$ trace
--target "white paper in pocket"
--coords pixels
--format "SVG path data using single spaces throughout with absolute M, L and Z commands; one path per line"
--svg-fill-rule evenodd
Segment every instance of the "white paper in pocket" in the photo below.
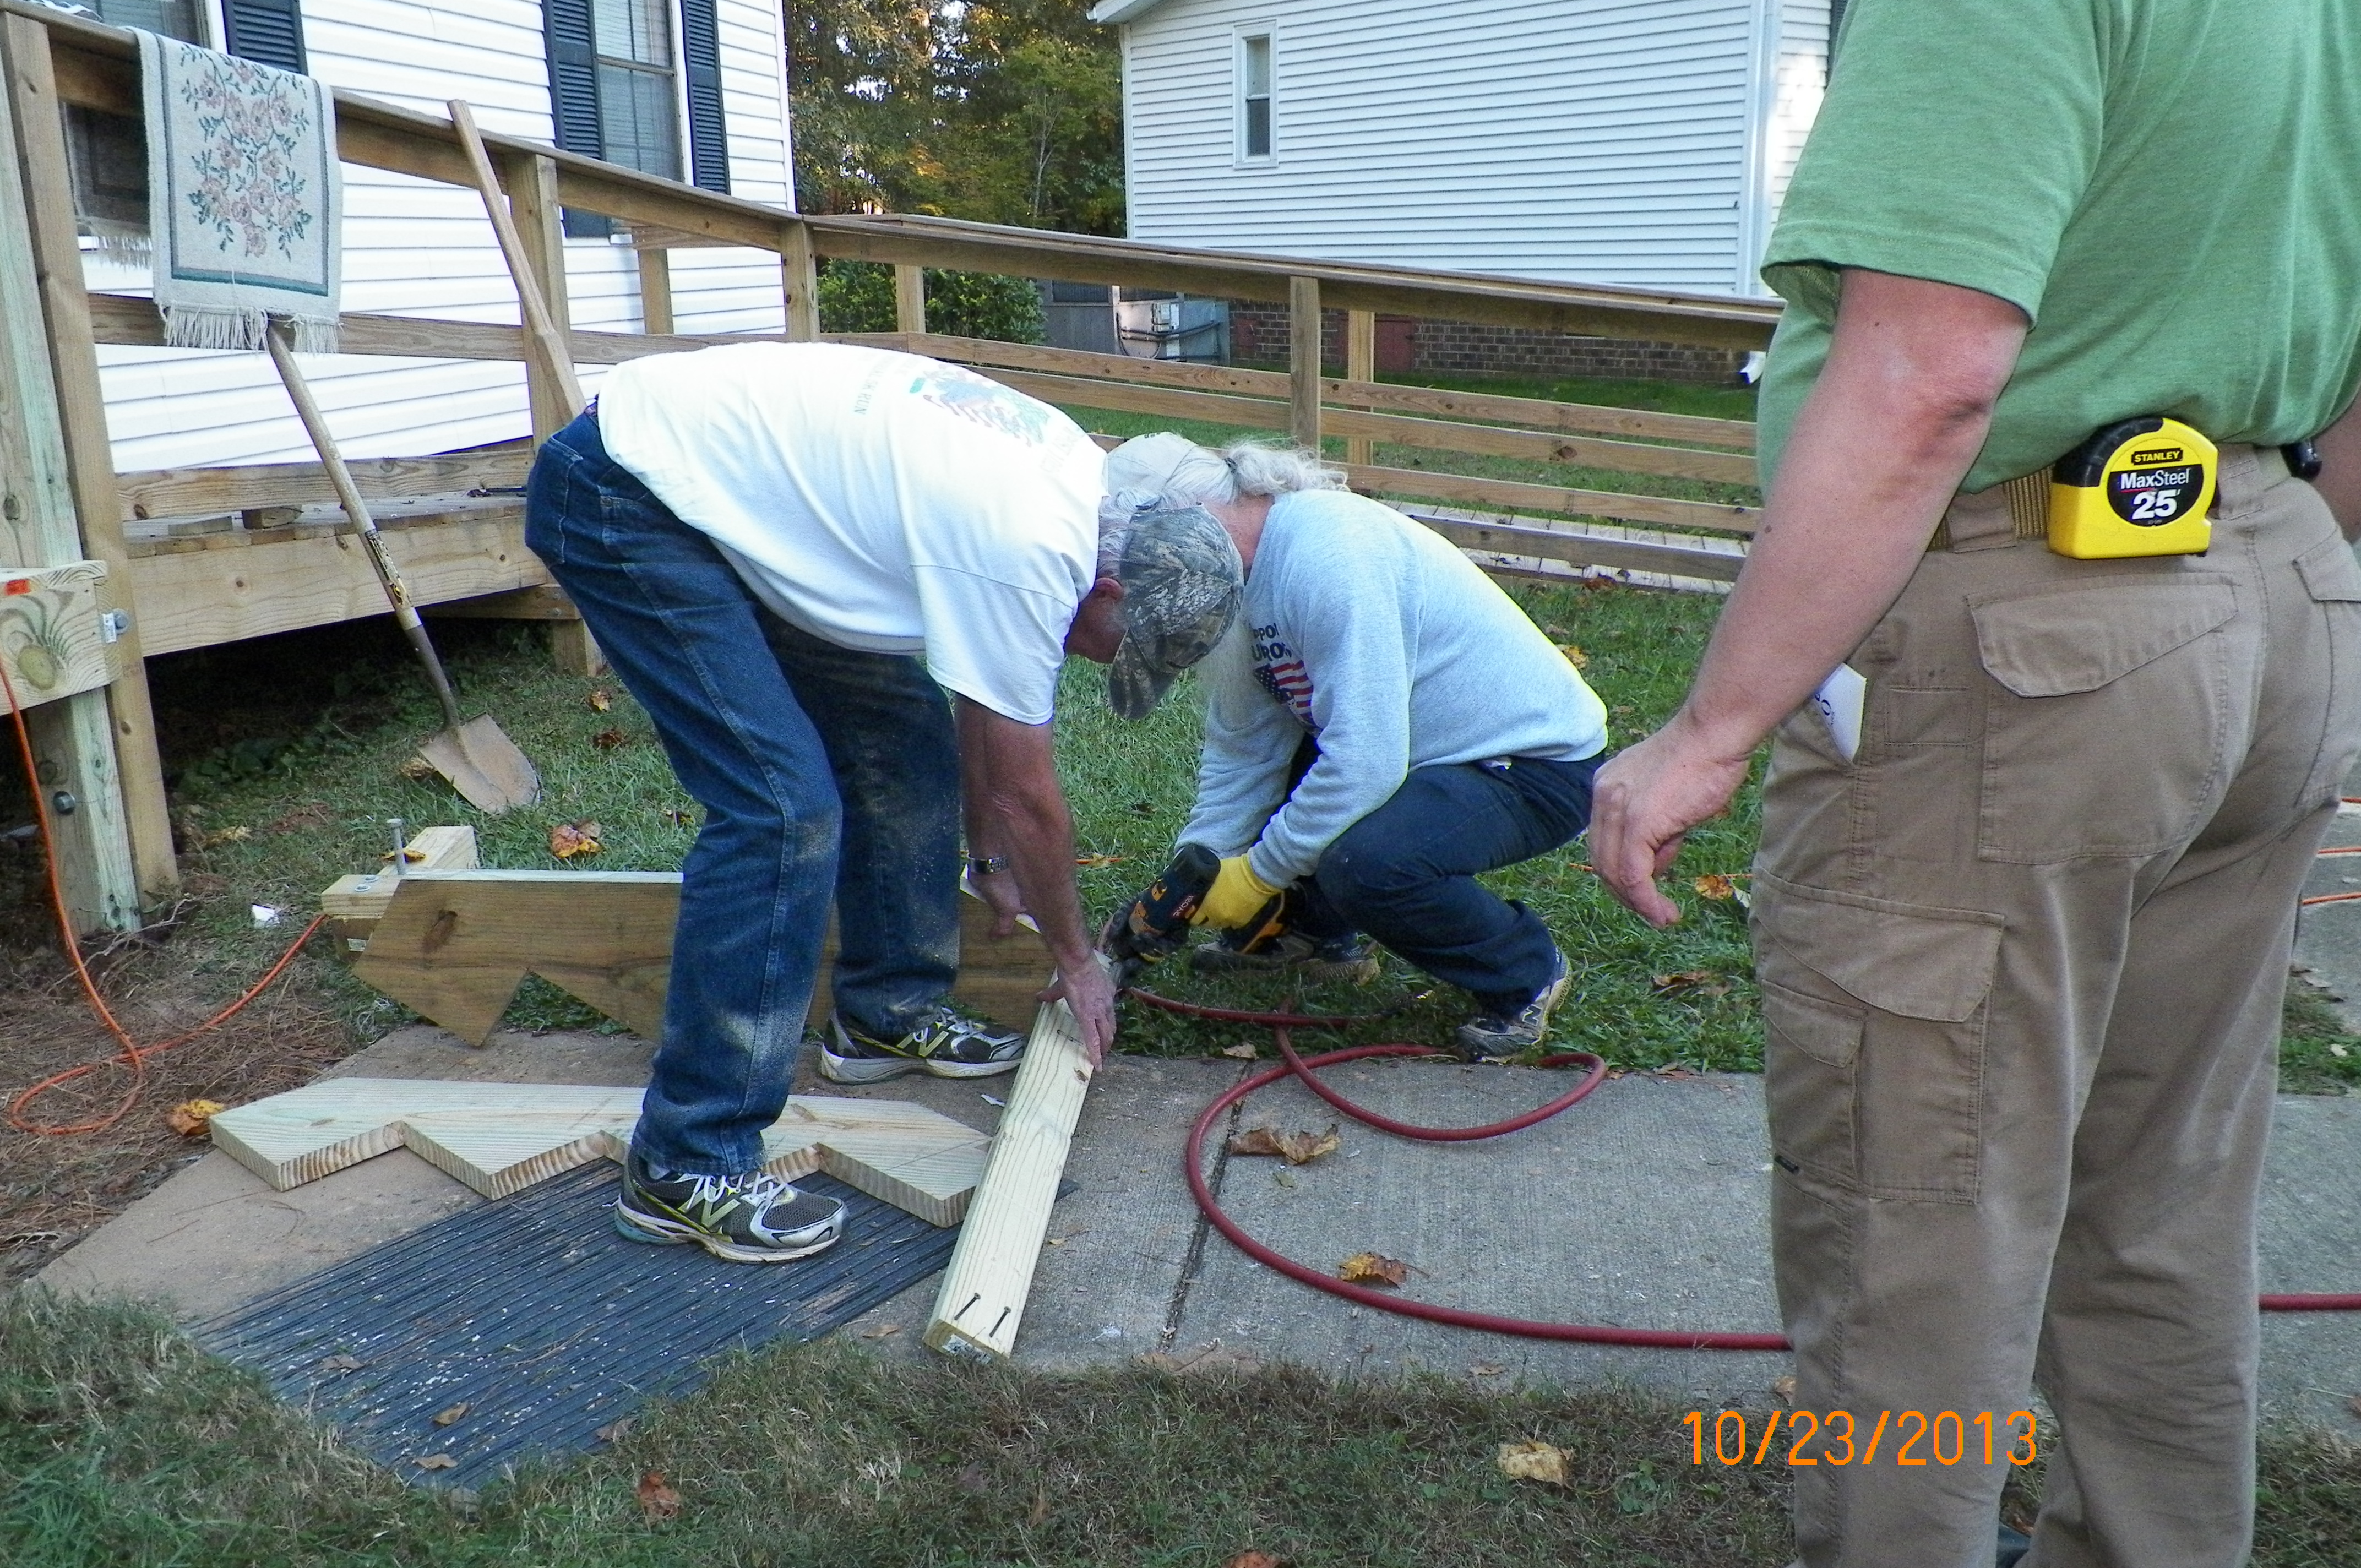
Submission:
M 1866 685 L 1865 678 L 1848 664 L 1839 664 L 1812 696 L 1812 704 L 1828 727 L 1836 748 L 1847 762 L 1853 759 L 1860 744 Z

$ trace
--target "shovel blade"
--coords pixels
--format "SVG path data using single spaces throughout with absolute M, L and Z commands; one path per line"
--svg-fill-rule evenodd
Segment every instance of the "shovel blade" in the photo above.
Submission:
M 490 815 L 533 803 L 538 797 L 540 784 L 536 769 L 488 714 L 439 732 L 422 744 L 419 755 L 472 805 Z

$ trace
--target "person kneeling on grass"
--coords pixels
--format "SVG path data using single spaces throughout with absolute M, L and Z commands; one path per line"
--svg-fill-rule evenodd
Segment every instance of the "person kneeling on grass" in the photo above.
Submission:
M 1241 444 L 1215 453 L 1169 433 L 1133 439 L 1108 455 L 1106 488 L 1120 501 L 1146 506 L 1201 505 L 1225 527 L 1247 569 L 1237 624 L 1201 666 L 1209 691 L 1195 809 L 1178 840 L 1221 856 L 1220 874 L 1193 917 L 1224 935 L 1191 954 L 1196 970 L 1288 970 L 1311 978 L 1371 978 L 1377 970 L 1371 939 L 1476 999 L 1477 1015 L 1456 1030 L 1456 1045 L 1469 1058 L 1504 1058 L 1537 1046 L 1569 983 L 1568 963 L 1537 915 L 1485 889 L 1475 877 L 1563 846 L 1584 831 L 1606 735 L 1604 707 L 1570 663 L 1515 604 L 1455 546 L 1390 508 L 1351 493 L 1312 454 Z M 1122 717 L 1142 717 L 1161 688 L 1116 693 Z

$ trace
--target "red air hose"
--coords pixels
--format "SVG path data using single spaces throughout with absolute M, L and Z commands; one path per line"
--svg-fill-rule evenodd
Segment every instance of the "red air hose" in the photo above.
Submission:
M 1537 1065 L 1549 1068 L 1581 1065 L 1587 1069 L 1575 1089 L 1532 1111 L 1487 1125 L 1444 1129 L 1417 1126 L 1367 1110 L 1323 1082 L 1312 1069 L 1371 1058 L 1443 1056 L 1433 1047 L 1400 1043 L 1355 1047 L 1302 1057 L 1292 1047 L 1291 1029 L 1342 1026 L 1381 1016 L 1356 1017 L 1217 1008 L 1185 1003 L 1134 988 L 1126 994 L 1147 1005 L 1185 1016 L 1269 1027 L 1284 1062 L 1235 1084 L 1209 1103 L 1191 1129 L 1183 1153 L 1184 1172 L 1193 1201 L 1213 1228 L 1249 1258 L 1303 1284 L 1370 1308 L 1453 1326 L 1536 1339 L 1657 1348 L 1773 1352 L 1792 1348 L 1780 1334 L 1633 1328 L 1535 1321 L 1435 1305 L 1346 1281 L 1287 1257 L 1253 1238 L 1222 1209 L 1203 1174 L 1203 1146 L 1224 1113 L 1259 1089 L 1292 1076 L 1329 1105 L 1356 1121 L 1411 1140 L 1433 1142 L 1475 1141 L 1523 1130 L 1556 1115 L 1586 1098 L 1606 1078 L 1606 1063 L 1591 1052 L 1571 1052 L 1546 1057 Z M 2264 1294 L 2257 1303 L 2264 1311 L 2361 1311 L 2361 1294 Z

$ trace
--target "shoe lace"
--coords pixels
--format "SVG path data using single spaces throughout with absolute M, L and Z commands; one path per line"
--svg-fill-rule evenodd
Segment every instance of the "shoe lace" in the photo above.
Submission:
M 737 1176 L 697 1176 L 686 1205 L 705 1212 L 726 1212 L 732 1203 L 743 1203 L 758 1213 L 791 1204 L 800 1194 L 791 1184 L 764 1171 Z

